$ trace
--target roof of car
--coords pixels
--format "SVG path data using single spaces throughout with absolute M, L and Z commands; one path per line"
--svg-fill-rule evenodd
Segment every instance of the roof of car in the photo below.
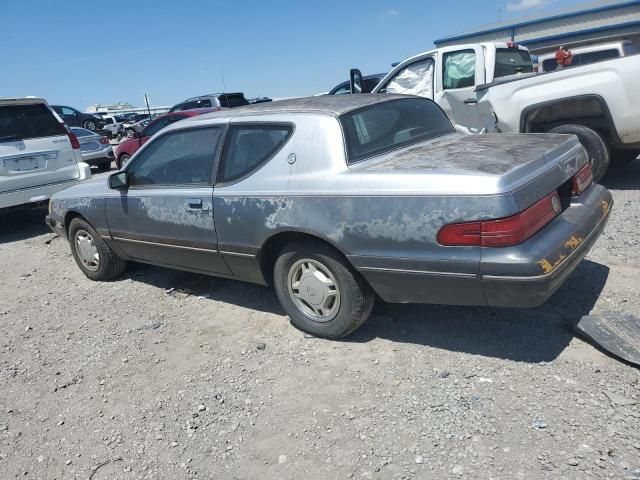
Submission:
M 349 111 L 366 106 L 393 100 L 411 98 L 424 98 L 420 97 L 384 93 L 384 94 L 328 95 L 324 95 L 283 100 L 254 104 L 219 111 L 196 117 L 198 121 L 210 118 L 234 117 L 241 116 L 258 115 L 274 113 L 319 113 L 334 116 L 338 116 Z

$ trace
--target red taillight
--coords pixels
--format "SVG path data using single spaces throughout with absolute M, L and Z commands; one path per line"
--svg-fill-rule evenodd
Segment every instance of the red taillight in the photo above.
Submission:
M 560 213 L 561 208 L 560 199 L 558 193 L 554 191 L 525 210 L 513 216 L 501 219 L 462 223 L 447 225 L 440 229 L 437 236 L 438 243 L 445 246 L 473 246 L 496 247 L 516 245 L 525 241 L 541 229 Z
M 80 149 L 80 144 L 78 139 L 76 135 L 69 129 L 68 130 L 68 137 L 71 143 L 71 145 L 74 150 L 76 149 Z
M 585 166 L 580 169 L 576 175 L 572 179 L 572 195 L 577 196 L 586 190 L 593 182 L 593 175 L 591 163 L 587 162 Z
M 109 142 L 108 138 L 103 136 L 103 137 L 100 138 L 99 143 L 104 144 L 109 144 Z

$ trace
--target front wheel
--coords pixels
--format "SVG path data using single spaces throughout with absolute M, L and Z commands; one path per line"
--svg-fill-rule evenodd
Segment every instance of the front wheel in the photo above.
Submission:
M 95 132 L 97 127 L 96 126 L 95 122 L 91 120 L 86 120 L 83 124 L 83 126 L 84 128 L 93 132 Z
M 90 279 L 100 281 L 113 279 L 123 273 L 126 268 L 126 262 L 116 255 L 104 241 L 90 224 L 81 218 L 74 218 L 69 225 L 69 240 L 73 256 L 77 264 L 85 275 Z
M 582 125 L 567 124 L 558 126 L 550 130 L 549 133 L 570 134 L 576 135 L 578 139 L 587 152 L 590 163 L 591 162 L 593 174 L 593 181 L 597 182 L 603 177 L 610 165 L 610 154 L 608 146 L 600 134 L 594 130 Z
M 130 156 L 127 154 L 123 154 L 118 157 L 117 165 L 118 169 L 122 169 L 129 161 L 130 160 Z
M 318 242 L 309 241 L 290 244 L 284 247 L 275 263 L 274 272 L 274 282 L 277 295 L 284 309 L 296 327 L 315 336 L 332 339 L 345 337 L 361 326 L 368 318 L 374 305 L 375 295 L 369 285 L 357 274 L 343 257 L 330 247 Z

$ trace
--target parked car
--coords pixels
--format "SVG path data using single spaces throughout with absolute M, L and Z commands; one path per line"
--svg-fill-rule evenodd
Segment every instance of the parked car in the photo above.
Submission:
M 136 129 L 131 137 L 119 145 L 116 154 L 116 166 L 119 169 L 126 165 L 135 152 L 141 147 L 155 134 L 168 125 L 183 119 L 194 116 L 215 111 L 213 108 L 201 108 L 163 115 L 152 121 L 146 120 L 142 122 L 147 122 L 143 127 L 139 124 L 135 124 L 129 128 Z
M 124 134 L 127 138 L 133 138 L 136 134 L 141 132 L 152 120 L 148 117 L 137 121 L 132 121 L 123 123 L 122 127 Z
M 572 56 L 571 66 L 576 66 L 585 65 L 615 58 L 637 54 L 638 52 L 636 48 L 632 42 L 627 40 L 570 48 Z M 549 53 L 538 56 L 538 67 L 540 72 L 548 72 L 557 70 L 557 62 L 555 56 L 555 52 Z
M 169 111 L 169 113 L 180 111 L 202 108 L 212 108 L 216 109 L 225 108 L 233 108 L 248 105 L 249 103 L 243 93 L 216 93 L 190 98 L 173 106 Z
M 115 138 L 119 136 L 124 134 L 123 124 L 116 116 L 108 114 L 100 114 L 105 123 L 105 124 L 102 130 L 105 133 L 111 138 Z
M 561 70 L 544 74 L 535 74 L 528 49 L 511 42 L 498 42 L 444 47 L 420 54 L 405 60 L 396 67 L 373 89 L 374 93 L 391 93 L 416 94 L 432 99 L 441 106 L 459 130 L 470 133 L 500 132 L 505 133 L 559 133 L 576 135 L 587 150 L 596 182 L 602 178 L 610 164 L 623 165 L 634 160 L 640 152 L 640 96 L 636 95 L 637 79 L 640 75 L 640 56 L 636 55 Z M 356 83 L 361 83 L 361 74 L 354 69 L 352 75 Z
M 297 327 L 314 335 L 331 338 L 344 337 L 364 323 L 371 312 L 376 294 L 386 301 L 509 307 L 539 306 L 564 283 L 598 238 L 610 214 L 613 199 L 606 188 L 592 183 L 591 168 L 583 147 L 573 135 L 469 135 L 457 133 L 441 108 L 428 99 L 398 95 L 329 95 L 260 104 L 190 119 L 166 127 L 134 155 L 124 170 L 88 185 L 74 187 L 54 196 L 47 222 L 55 232 L 68 237 L 76 263 L 90 280 L 108 280 L 123 273 L 128 259 L 263 284 L 273 283 L 283 308 Z
M 76 135 L 80 143 L 82 161 L 91 166 L 96 166 L 101 170 L 106 171 L 110 170 L 112 161 L 114 160 L 114 153 L 107 137 L 79 127 L 71 127 L 72 132 Z
M 105 123 L 101 116 L 97 114 L 93 114 L 83 113 L 69 106 L 52 105 L 53 110 L 59 115 L 68 126 L 73 127 L 81 127 L 91 131 L 103 130 Z
M 371 92 L 380 81 L 387 73 L 380 73 L 378 74 L 363 76 L 362 79 L 364 83 L 365 92 Z M 351 94 L 351 84 L 349 80 L 339 84 L 332 89 L 327 94 L 332 95 Z
M 24 98 L 0 98 L 0 209 L 20 205 L 45 201 L 54 193 L 91 177 L 90 167 L 81 161 L 79 140 L 65 125 L 43 98 L 28 97 Z

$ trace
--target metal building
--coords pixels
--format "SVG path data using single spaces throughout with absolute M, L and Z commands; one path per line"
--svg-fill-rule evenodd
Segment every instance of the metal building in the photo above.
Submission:
M 433 41 L 437 47 L 468 43 L 499 41 L 513 41 L 527 46 L 533 53 L 541 54 L 553 51 L 562 45 L 573 47 L 619 40 L 631 40 L 640 51 L 640 0 L 627 1 L 615 0 L 605 0 L 600 2 L 579 5 L 570 9 L 558 10 L 551 14 L 526 17 L 515 20 L 497 22 Z

